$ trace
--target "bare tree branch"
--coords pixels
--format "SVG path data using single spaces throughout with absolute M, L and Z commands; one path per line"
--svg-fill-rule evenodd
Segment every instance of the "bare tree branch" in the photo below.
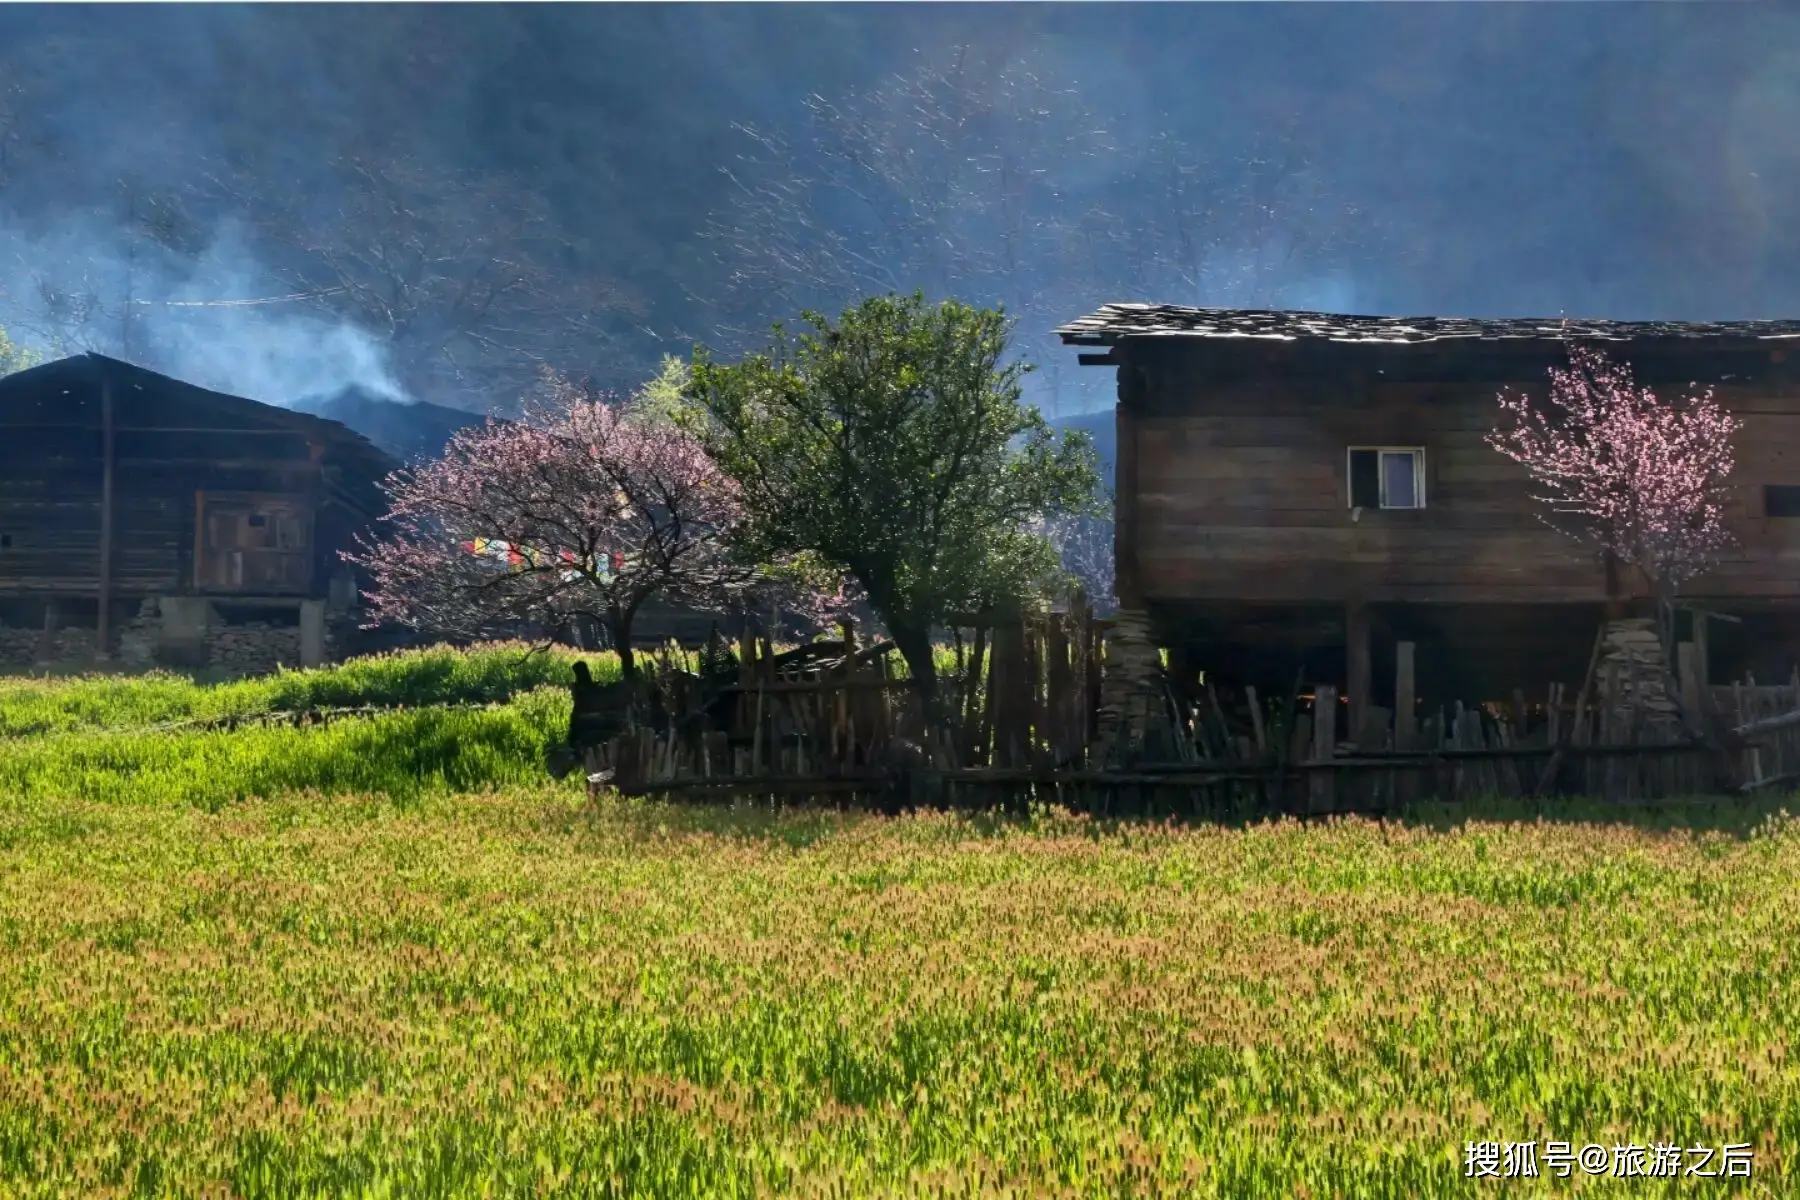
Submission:
M 296 201 L 272 206 L 219 173 L 211 181 L 216 190 L 237 196 L 254 218 L 287 280 L 325 312 L 355 323 L 390 349 L 396 372 L 411 390 L 426 396 L 468 395 L 505 407 L 527 392 L 546 369 L 571 369 L 614 356 L 612 322 L 637 316 L 637 301 L 605 282 L 583 274 L 572 248 L 540 199 L 511 179 L 438 167 L 412 157 L 362 152 L 342 156 L 335 165 L 341 184 L 334 205 Z
M 1053 81 L 1030 57 L 992 62 L 964 49 L 942 66 L 929 64 L 838 100 L 811 97 L 803 133 L 791 140 L 746 127 L 746 153 L 726 168 L 734 199 L 707 230 L 726 275 L 725 296 L 711 298 L 721 336 L 730 341 L 803 309 L 833 311 L 869 294 L 913 291 L 1006 307 L 1030 338 L 1105 300 L 1154 297 L 1201 304 L 1273 305 L 1293 299 L 1295 285 L 1316 281 L 1359 254 L 1371 235 L 1362 213 L 1333 201 L 1294 130 L 1272 135 L 1239 162 L 1209 159 L 1170 127 L 1148 132 L 1125 128 L 1094 113 L 1073 85 Z M 1048 354 L 1034 382 L 1055 412 L 1076 375 L 1066 355 Z

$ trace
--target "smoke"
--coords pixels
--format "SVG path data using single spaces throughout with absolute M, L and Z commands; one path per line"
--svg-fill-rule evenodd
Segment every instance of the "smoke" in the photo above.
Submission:
M 320 296 L 300 293 L 260 261 L 240 224 L 226 220 L 201 239 L 164 226 L 142 231 L 94 211 L 63 216 L 46 228 L 0 228 L 0 322 L 18 342 L 49 358 L 90 351 L 119 357 L 206 388 L 284 406 L 304 398 L 354 388 L 401 404 L 414 399 L 398 381 L 385 345 L 367 331 L 320 311 Z
M 600 350 L 552 348 L 577 373 L 634 370 L 667 347 L 641 331 L 763 331 L 800 308 L 776 275 L 835 246 L 866 263 L 870 286 L 1003 300 L 1022 318 L 1018 346 L 1044 369 L 1028 379 L 1031 397 L 1058 415 L 1111 404 L 1109 371 L 1079 368 L 1049 330 L 1110 299 L 1410 313 L 1711 319 L 1782 315 L 1800 308 L 1800 156 L 1790 135 L 1800 112 L 1800 20 L 1786 4 L 1711 5 L 969 6 L 818 6 L 746 11 L 727 6 L 166 6 L 0 5 L 0 196 L 9 212 L 41 215 L 40 229 L 0 220 L 0 324 L 51 354 L 89 347 L 274 403 L 352 383 L 389 395 L 397 372 L 426 400 L 464 399 L 413 362 L 415 344 L 330 318 L 312 301 L 221 308 L 213 302 L 287 295 L 285 246 L 238 234 L 209 214 L 198 242 L 166 247 L 105 206 L 120 177 L 179 192 L 220 163 L 235 164 L 245 216 L 292 207 L 311 231 L 347 227 L 338 158 L 350 152 L 382 162 L 384 146 L 468 176 L 521 179 L 551 215 L 538 232 L 566 278 L 617 286 L 643 303 Z M 890 75 L 952 64 L 964 43 L 984 62 L 1030 61 L 1051 115 L 1089 109 L 1111 140 L 1103 153 L 1050 155 L 1074 120 L 1018 123 L 1040 142 L 990 140 L 1047 200 L 1022 215 L 940 203 L 971 249 L 992 257 L 1004 231 L 1053 215 L 1055 236 L 1025 237 L 1009 289 L 937 252 L 936 229 L 882 249 L 863 236 L 862 218 L 819 208 L 791 241 L 745 238 L 760 260 L 725 254 L 705 232 L 764 176 L 793 204 L 808 199 L 786 182 L 821 165 L 745 145 L 745 124 L 796 147 L 813 136 L 806 96 L 840 107 Z M 885 163 L 927 201 L 955 182 L 941 155 L 919 168 L 910 138 Z M 1313 187 L 1267 190 L 1294 160 Z M 1361 225 L 1377 221 L 1392 236 L 1372 250 Z M 1295 231 L 1323 252 L 1287 259 Z M 38 282 L 61 294 L 48 314 Z M 902 125 L 906 106 L 877 113 Z
M 1349 273 L 1339 273 L 1299 281 L 1290 287 L 1281 289 L 1280 298 L 1283 306 L 1309 311 L 1343 314 L 1356 314 L 1368 307 L 1355 279 Z

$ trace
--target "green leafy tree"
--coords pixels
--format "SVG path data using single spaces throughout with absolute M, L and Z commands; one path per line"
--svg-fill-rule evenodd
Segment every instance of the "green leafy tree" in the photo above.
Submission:
M 634 416 L 653 423 L 676 424 L 689 405 L 685 394 L 691 379 L 689 364 L 678 356 L 664 355 L 657 374 L 644 384 L 632 398 L 630 408 Z
M 24 370 L 37 364 L 41 360 L 36 353 L 13 342 L 4 329 L 0 329 L 0 376 L 4 376 Z
M 916 294 L 868 299 L 834 321 L 813 312 L 802 314 L 808 329 L 793 336 L 777 325 L 772 347 L 737 364 L 721 364 L 697 350 L 686 390 L 689 423 L 725 474 L 737 483 L 744 510 L 742 549 L 764 561 L 809 553 L 841 569 L 858 584 L 903 655 L 929 712 L 936 711 L 932 634 L 953 614 L 1020 599 L 1057 573 L 1057 554 L 1041 530 L 1048 514 L 1096 511 L 1099 480 L 1096 456 L 1085 433 L 1055 435 L 1037 409 L 1022 404 L 1020 382 L 1028 367 L 1007 357 L 1009 326 L 1003 313 L 951 301 L 932 305 Z

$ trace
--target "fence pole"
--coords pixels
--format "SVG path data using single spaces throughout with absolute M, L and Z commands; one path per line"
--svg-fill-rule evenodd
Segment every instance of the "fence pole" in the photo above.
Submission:
M 1395 749 L 1409 750 L 1414 749 L 1416 712 L 1415 667 L 1415 643 L 1401 640 L 1396 647 L 1395 734 Z
M 1336 757 L 1337 693 L 1334 685 L 1316 684 L 1313 711 L 1313 740 L 1312 757 L 1315 762 L 1324 763 Z M 1311 814 L 1327 810 L 1332 806 L 1334 795 L 1334 772 L 1320 767 L 1310 772 L 1308 795 L 1308 809 Z

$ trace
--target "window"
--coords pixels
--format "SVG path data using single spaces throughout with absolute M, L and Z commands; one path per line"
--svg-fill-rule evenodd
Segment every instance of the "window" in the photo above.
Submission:
M 1424 449 L 1414 447 L 1352 447 L 1348 452 L 1349 504 L 1352 508 L 1416 509 L 1425 507 Z
M 1767 485 L 1764 489 L 1764 509 L 1766 517 L 1777 518 L 1793 518 L 1800 517 L 1800 486 L 1790 485 Z
M 197 493 L 195 587 L 202 592 L 275 593 L 307 592 L 311 584 L 313 564 L 310 503 L 303 495 L 247 493 Z

